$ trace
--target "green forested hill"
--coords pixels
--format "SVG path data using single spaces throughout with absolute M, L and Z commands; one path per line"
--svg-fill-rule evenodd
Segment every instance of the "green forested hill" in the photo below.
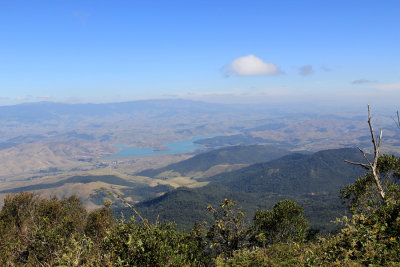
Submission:
M 262 145 L 251 145 L 247 146 L 232 146 L 206 152 L 195 156 L 191 158 L 177 163 L 171 164 L 165 167 L 158 169 L 149 169 L 136 174 L 143 176 L 153 177 L 166 171 L 173 171 L 184 175 L 189 172 L 194 172 L 205 171 L 214 166 L 220 164 L 252 164 L 260 162 L 264 162 L 279 158 L 290 153 L 289 151 L 274 146 Z
M 317 152 L 311 155 L 295 154 L 288 155 L 272 161 L 256 164 L 228 173 L 223 173 L 206 179 L 213 182 L 222 184 L 235 191 L 253 193 L 266 193 L 268 192 L 289 195 L 293 195 L 331 193 L 337 193 L 343 186 L 348 184 L 355 180 L 358 176 L 364 173 L 361 168 L 357 167 L 345 162 L 344 160 L 349 160 L 357 162 L 363 162 L 364 160 L 361 153 L 356 148 L 345 148 L 341 149 L 334 149 Z
M 196 222 L 200 222 L 204 220 L 211 221 L 211 216 L 206 209 L 208 205 L 217 206 L 225 198 L 233 199 L 246 211 L 246 215 L 252 215 L 257 209 L 262 208 L 270 207 L 275 203 L 265 200 L 267 199 L 260 195 L 238 192 L 234 192 L 225 186 L 217 184 L 213 184 L 198 188 L 190 188 L 182 187 L 171 191 L 161 196 L 135 205 L 136 209 L 141 213 L 143 217 L 147 218 L 151 221 L 158 220 L 164 222 L 176 222 L 179 228 L 189 230 Z M 119 215 L 123 212 L 126 218 L 134 214 L 129 209 L 123 208 L 114 208 L 114 214 Z M 280 196 L 273 196 L 274 202 Z
M 207 221 L 211 220 L 211 215 L 206 209 L 209 204 L 215 207 L 225 198 L 233 199 L 244 212 L 246 216 L 246 220 L 250 221 L 257 210 L 262 209 L 271 209 L 278 201 L 286 199 L 294 200 L 302 206 L 305 210 L 305 214 L 312 227 L 319 229 L 323 232 L 331 231 L 337 227 L 331 222 L 341 216 L 347 214 L 346 208 L 342 204 L 337 194 L 309 195 L 296 196 L 292 195 L 282 195 L 270 193 L 261 194 L 253 193 L 235 192 L 222 185 L 215 184 L 211 184 L 204 187 L 192 189 L 183 187 L 169 192 L 164 195 L 145 202 L 138 203 L 135 207 L 143 216 L 151 221 L 172 222 L 177 223 L 178 227 L 187 230 L 191 229 L 196 222 Z M 126 219 L 133 214 L 128 208 L 114 208 L 114 214 L 119 217 L 122 211 Z
M 230 198 L 237 202 L 249 217 L 258 209 L 270 208 L 278 201 L 284 199 L 294 199 L 305 208 L 305 213 L 313 226 L 325 230 L 332 230 L 333 226 L 330 222 L 345 212 L 345 208 L 338 197 L 340 188 L 350 183 L 364 173 L 363 169 L 344 162 L 345 159 L 353 161 L 362 161 L 360 153 L 357 149 L 347 148 L 321 151 L 310 155 L 293 154 L 285 156 L 279 159 L 264 163 L 252 165 L 242 169 L 208 178 L 210 182 L 207 186 L 195 189 L 179 188 L 157 198 L 144 202 L 139 203 L 136 207 L 143 215 L 151 220 L 159 219 L 161 221 L 175 221 L 179 226 L 188 229 L 196 222 L 207 219 L 206 206 L 211 205 L 217 205 L 223 198 Z

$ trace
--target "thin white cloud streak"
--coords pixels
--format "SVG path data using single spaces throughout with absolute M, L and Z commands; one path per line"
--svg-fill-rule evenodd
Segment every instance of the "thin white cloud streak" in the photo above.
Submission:
M 256 56 L 251 54 L 251 55 L 241 57 L 237 58 L 227 65 L 222 68 L 223 72 L 227 76 L 234 74 L 238 76 L 266 76 L 280 74 L 283 72 L 273 63 L 268 63 Z
M 381 84 L 373 86 L 373 88 L 374 88 L 385 91 L 395 91 L 400 90 L 400 83 L 394 83 L 392 84 Z
M 39 96 L 36 98 L 41 99 L 49 99 L 53 97 L 50 95 L 42 95 L 44 96 Z
M 165 96 L 163 97 L 168 97 L 197 100 L 209 102 L 224 103 L 252 103 L 273 101 L 277 101 L 290 98 L 289 99 L 293 98 L 293 95 L 298 95 L 292 91 L 285 88 L 253 89 L 233 88 L 228 91 L 219 91 L 197 92 L 184 92 L 172 95 Z
M 352 81 L 353 86 L 354 85 L 361 84 L 371 83 L 376 82 L 371 80 L 365 79 L 359 79 L 357 80 Z

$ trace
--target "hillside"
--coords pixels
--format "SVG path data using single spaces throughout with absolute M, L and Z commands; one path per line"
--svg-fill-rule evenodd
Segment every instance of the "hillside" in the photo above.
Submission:
M 274 146 L 260 145 L 252 145 L 248 146 L 234 146 L 222 148 L 199 154 L 191 158 L 157 169 L 149 169 L 136 174 L 142 176 L 154 177 L 168 171 L 176 172 L 185 177 L 189 172 L 204 172 L 210 169 L 211 167 L 222 164 L 252 164 L 267 161 L 281 157 L 290 153 L 289 151 Z
M 115 161 L 111 159 L 105 162 L 99 160 L 99 167 L 104 169 L 97 172 L 93 170 L 81 171 L 90 165 L 93 159 L 82 153 L 77 170 L 69 173 L 63 169 L 48 166 L 43 154 L 50 151 L 48 159 L 54 162 L 68 153 L 77 153 L 71 149 L 64 149 L 60 144 L 50 143 L 49 147 L 54 150 L 45 150 L 42 143 L 41 154 L 33 155 L 21 150 L 22 146 L 32 147 L 40 145 L 33 143 L 28 143 L 15 148 L 10 148 L 8 155 L 13 155 L 10 151 L 18 151 L 28 157 L 19 156 L 24 161 L 18 166 L 22 167 L 33 162 L 39 171 L 37 175 L 25 181 L 17 181 L 13 183 L 3 183 L 0 189 L 0 199 L 8 193 L 15 193 L 23 191 L 33 191 L 45 195 L 57 194 L 61 197 L 73 193 L 77 194 L 86 205 L 90 203 L 98 205 L 102 205 L 106 196 L 93 194 L 96 189 L 111 191 L 133 201 L 141 201 L 155 197 L 172 189 L 182 186 L 196 187 L 205 185 L 209 182 L 199 182 L 193 176 L 195 172 L 197 177 L 202 177 L 236 169 L 246 166 L 251 163 L 259 162 L 280 157 L 290 152 L 271 146 L 260 146 L 262 145 L 228 147 L 203 153 L 187 159 L 190 155 L 173 158 L 171 155 L 164 159 L 160 157 L 156 159 L 148 158 L 146 162 L 142 162 L 138 159 L 132 160 L 123 160 Z M 13 169 L 7 157 L 3 157 L 4 162 L 9 162 L 10 168 L 2 172 L 6 174 Z M 173 173 L 172 177 L 167 178 L 159 174 Z M 154 170 L 148 169 L 149 166 L 159 167 L 168 165 Z M 135 168 L 139 168 L 136 175 L 131 173 Z M 49 179 L 44 176 L 51 174 L 55 175 Z M 69 144 L 76 142 L 72 140 Z M 179 163 L 169 164 L 177 161 Z M 178 160 L 182 158 L 188 160 Z
M 230 198 L 237 202 L 250 218 L 257 209 L 271 208 L 277 201 L 288 198 L 293 199 L 304 206 L 305 213 L 312 225 L 325 231 L 335 228 L 330 222 L 347 211 L 338 197 L 339 189 L 355 180 L 360 175 L 364 173 L 362 169 L 344 162 L 345 159 L 356 161 L 362 161 L 359 151 L 351 148 L 320 151 L 311 155 L 291 154 L 269 162 L 255 164 L 239 170 L 204 179 L 211 182 L 206 186 L 197 189 L 181 188 L 174 190 L 154 199 L 139 203 L 136 207 L 146 217 L 152 220 L 158 219 L 162 221 L 174 221 L 183 228 L 189 229 L 194 222 L 208 218 L 205 208 L 209 205 L 217 205 L 223 198 Z
M 333 231 L 337 227 L 332 222 L 337 218 L 348 213 L 336 194 L 307 195 L 299 196 L 274 194 L 270 193 L 262 194 L 239 192 L 235 192 L 222 185 L 214 184 L 198 188 L 188 188 L 182 187 L 169 192 L 162 196 L 143 202 L 138 203 L 135 207 L 143 216 L 151 221 L 171 222 L 175 222 L 180 229 L 190 230 L 196 222 L 205 221 L 210 222 L 211 218 L 210 214 L 206 209 L 209 204 L 216 208 L 225 197 L 234 200 L 240 208 L 244 211 L 247 221 L 251 221 L 255 212 L 260 209 L 271 209 L 279 200 L 290 199 L 295 201 L 304 208 L 304 212 L 312 227 L 325 232 Z M 117 207 L 113 209 L 116 217 L 121 216 L 121 211 L 126 219 L 133 214 L 132 210 L 125 208 Z
M 203 179 L 224 185 L 234 191 L 252 193 L 264 193 L 268 192 L 280 194 L 291 195 L 330 193 L 336 193 L 345 185 L 350 183 L 362 173 L 359 168 L 345 162 L 346 159 L 356 162 L 364 162 L 362 154 L 356 148 L 345 148 L 320 151 L 311 155 L 293 154 L 268 162 L 256 164 L 228 173 L 223 173 L 209 178 Z

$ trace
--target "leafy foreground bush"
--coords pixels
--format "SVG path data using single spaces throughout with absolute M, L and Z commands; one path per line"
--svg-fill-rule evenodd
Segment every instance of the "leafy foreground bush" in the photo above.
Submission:
M 63 256 L 63 252 L 70 247 L 75 245 L 76 240 L 83 242 L 84 229 L 87 212 L 75 196 L 62 200 L 55 198 L 49 200 L 40 198 L 30 193 L 24 192 L 13 196 L 7 196 L 0 214 L 0 234 L 1 238 L 0 251 L 0 259 L 2 264 L 11 266 L 17 264 L 38 265 L 41 263 L 53 264 Z
M 104 258 L 105 262 L 113 263 L 119 266 L 187 266 L 200 264 L 198 246 L 191 238 L 189 234 L 177 230 L 173 224 L 162 224 L 158 223 L 152 224 L 145 222 L 139 225 L 132 220 L 127 223 L 118 223 L 104 239 L 101 246 L 102 250 L 107 253 Z
M 49 200 L 39 198 L 32 193 L 23 192 L 15 195 L 10 195 L 6 197 L 4 205 L 0 213 L 0 266 L 13 266 L 17 265 L 36 266 L 52 266 L 57 265 L 72 266 L 179 266 L 200 265 L 198 246 L 196 241 L 189 234 L 176 230 L 173 224 L 149 224 L 145 220 L 140 225 L 132 219 L 126 223 L 122 221 L 115 222 L 108 207 L 88 213 L 76 197 L 60 200 L 55 197 Z
M 136 222 L 133 216 L 128 222 L 114 220 L 108 207 L 88 213 L 75 196 L 60 200 L 55 197 L 49 200 L 40 198 L 32 193 L 23 192 L 18 194 L 7 196 L 3 207 L 0 213 L 0 265 L 21 265 L 34 266 L 39 265 L 94 266 L 98 265 L 107 266 L 115 265 L 120 266 L 207 266 L 212 265 L 215 258 L 219 256 L 230 257 L 239 250 L 254 247 L 259 243 L 255 237 L 267 233 L 269 237 L 276 239 L 281 236 L 283 227 L 267 230 L 262 227 L 262 233 L 254 227 L 247 227 L 243 221 L 244 215 L 240 210 L 235 207 L 233 201 L 226 199 L 222 202 L 219 208 L 207 207 L 215 216 L 215 222 L 208 227 L 204 224 L 199 224 L 189 233 L 177 230 L 174 224 L 150 223 L 138 215 L 140 223 Z M 294 221 L 282 213 L 293 214 L 303 219 L 301 214 L 302 209 L 292 201 L 284 201 L 275 207 L 271 214 L 283 216 L 285 220 Z M 267 221 L 272 225 L 276 224 L 285 225 L 273 216 L 273 221 L 268 221 L 268 217 L 261 222 Z M 295 227 L 290 227 L 290 233 L 295 232 Z M 286 235 L 286 240 L 291 241 L 290 235 Z
M 244 249 L 235 251 L 232 257 L 218 256 L 215 261 L 216 266 L 400 266 L 400 204 L 399 200 L 388 200 L 388 203 L 383 204 L 380 208 L 372 213 L 368 216 L 362 215 L 354 215 L 351 219 L 345 218 L 338 220 L 346 225 L 339 234 L 319 238 L 313 242 L 299 243 L 292 242 L 288 243 L 277 243 L 262 248 Z
M 256 214 L 254 225 L 245 228 L 241 211 L 234 207 L 234 203 L 226 198 L 218 209 L 208 208 L 215 216 L 215 222 L 208 227 L 200 223 L 189 233 L 177 230 L 173 224 L 150 223 L 142 219 L 140 223 L 131 218 L 128 222 L 114 220 L 108 207 L 88 213 L 76 197 L 72 197 L 60 200 L 56 198 L 46 200 L 25 192 L 8 196 L 0 213 L 0 266 L 159 266 L 319 266 L 369 266 L 400 266 L 400 205 L 398 187 L 392 185 L 392 194 L 378 205 L 371 203 L 369 207 L 363 207 L 364 213 L 354 214 L 351 219 L 343 218 L 344 228 L 337 234 L 310 240 L 306 238 L 309 227 L 301 213 L 302 209 L 296 203 L 287 200 L 277 203 L 271 211 L 261 211 Z

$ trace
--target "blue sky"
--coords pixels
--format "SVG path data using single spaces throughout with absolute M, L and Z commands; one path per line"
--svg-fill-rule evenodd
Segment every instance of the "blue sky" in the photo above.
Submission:
M 400 94 L 400 1 L 298 1 L 231 1 L 69 1 L 34 1 L 2 0 L 0 4 L 0 105 L 37 101 L 88 102 L 112 102 L 151 98 L 188 98 L 220 102 L 317 101 L 341 101 L 345 99 L 353 101 L 397 104 Z

